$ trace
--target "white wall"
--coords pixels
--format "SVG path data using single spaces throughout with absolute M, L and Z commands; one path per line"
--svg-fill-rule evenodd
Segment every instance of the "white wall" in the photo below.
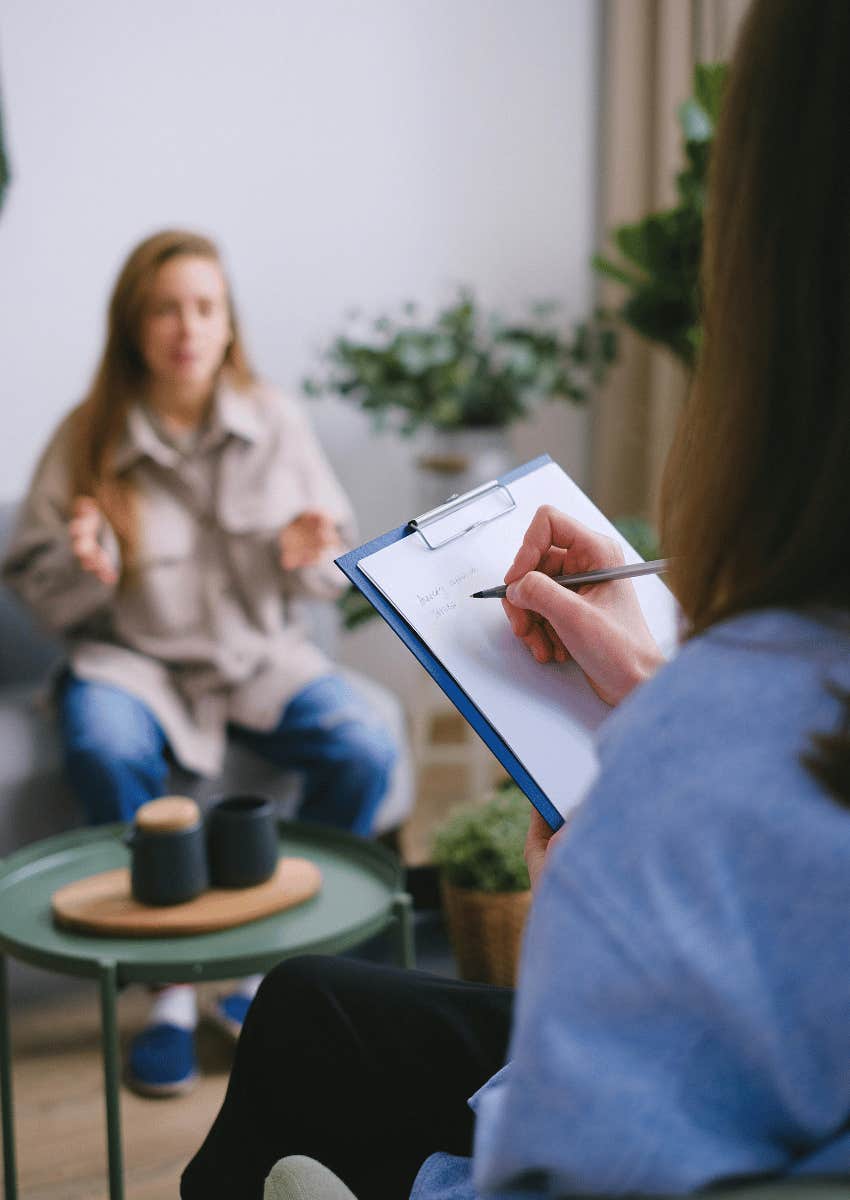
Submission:
M 428 304 L 449 299 L 458 283 L 473 285 L 487 305 L 518 312 L 529 299 L 553 295 L 576 317 L 587 309 L 592 232 L 597 5 L 591 0 L 147 0 L 142 4 L 121 0 L 5 0 L 0 11 L 0 80 L 12 181 L 0 220 L 0 351 L 3 423 L 0 441 L 0 500 L 19 495 L 48 431 L 86 386 L 99 349 L 106 298 L 120 263 L 134 242 L 161 226 L 183 224 L 212 234 L 225 249 L 250 350 L 261 374 L 295 388 L 352 305 L 371 313 L 413 297 Z M 313 406 L 315 423 L 360 515 L 364 537 L 416 510 L 411 444 L 372 434 L 362 415 L 332 401 Z M 518 458 L 547 448 L 581 479 L 586 431 L 583 415 L 565 410 L 515 434 Z

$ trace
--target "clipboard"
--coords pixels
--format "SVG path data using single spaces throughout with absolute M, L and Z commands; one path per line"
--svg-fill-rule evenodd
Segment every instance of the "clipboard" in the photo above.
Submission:
M 497 601 L 472 599 L 472 593 L 502 577 L 539 506 L 550 504 L 621 544 L 626 562 L 641 563 L 642 558 L 603 513 L 547 453 L 488 482 L 335 559 L 344 573 L 391 627 L 554 830 L 590 789 L 598 771 L 596 737 L 611 712 L 574 662 L 539 664 L 514 637 Z M 678 643 L 678 610 L 673 596 L 655 574 L 644 573 L 632 582 L 647 625 L 663 653 L 673 653 Z
M 564 819 L 523 764 L 490 722 L 397 609 L 359 568 L 358 561 L 405 538 L 416 536 L 422 539 L 433 553 L 486 523 L 498 520 L 500 515 L 513 510 L 511 483 L 553 461 L 550 455 L 544 454 L 460 496 L 452 496 L 445 503 L 335 559 L 336 563 L 350 581 L 366 598 L 422 665 L 462 716 L 482 739 L 500 763 L 554 831 L 561 826 Z M 474 506 L 490 498 L 494 500 L 492 512 L 465 518 Z M 438 529 L 448 519 L 451 528 L 444 534 L 438 533 Z

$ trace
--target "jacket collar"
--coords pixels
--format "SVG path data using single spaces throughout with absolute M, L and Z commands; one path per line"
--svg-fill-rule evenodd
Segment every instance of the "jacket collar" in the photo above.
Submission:
M 264 431 L 258 408 L 258 403 L 254 392 L 238 391 L 228 380 L 222 380 L 218 386 L 215 397 L 212 418 L 212 426 L 216 426 L 226 434 L 231 434 L 249 443 L 255 443 L 262 438 Z
M 262 437 L 262 427 L 253 394 L 238 391 L 229 381 L 221 380 L 217 386 L 209 422 L 198 444 L 199 451 L 207 451 L 226 441 L 230 435 L 252 444 Z M 141 459 L 148 458 L 167 468 L 176 468 L 182 459 L 178 450 L 161 437 L 142 400 L 136 400 L 129 409 L 123 433 L 117 445 L 114 460 L 114 470 L 118 473 L 124 472 Z

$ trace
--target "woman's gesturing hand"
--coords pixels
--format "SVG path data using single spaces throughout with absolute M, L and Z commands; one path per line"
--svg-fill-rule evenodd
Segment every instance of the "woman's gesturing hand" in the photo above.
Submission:
M 503 606 L 515 635 L 522 640 L 539 663 L 575 660 L 596 692 L 607 704 L 617 705 L 636 685 L 652 675 L 664 659 L 647 626 L 630 580 L 585 585 L 578 591 L 555 584 L 553 577 L 621 564 L 625 560 L 620 545 L 549 506 L 543 506 L 536 513 L 504 582 L 509 585 Z
M 326 512 L 309 510 L 303 512 L 280 531 L 279 538 L 280 563 L 287 570 L 314 565 L 327 559 L 331 551 L 340 546 L 339 533 L 335 522 Z
M 68 527 L 72 550 L 82 569 L 92 574 L 109 587 L 118 581 L 118 571 L 112 559 L 100 543 L 99 538 L 105 519 L 98 505 L 91 497 L 79 496 L 73 500 L 71 517 Z

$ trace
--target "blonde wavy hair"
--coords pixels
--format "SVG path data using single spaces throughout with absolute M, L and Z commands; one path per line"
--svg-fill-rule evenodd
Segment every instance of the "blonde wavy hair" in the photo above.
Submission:
M 130 405 L 144 393 L 148 372 L 141 348 L 141 329 L 153 281 L 158 270 L 167 262 L 179 256 L 202 258 L 215 262 L 224 276 L 232 335 L 221 366 L 236 386 L 247 388 L 256 379 L 246 356 L 231 291 L 217 245 L 204 235 L 184 230 L 164 230 L 149 237 L 132 249 L 119 274 L 109 302 L 106 342 L 89 391 L 73 415 L 73 495 L 92 496 L 117 534 L 125 563 L 132 565 L 137 541 L 137 503 L 132 484 L 114 472 L 114 453 L 123 433 Z

